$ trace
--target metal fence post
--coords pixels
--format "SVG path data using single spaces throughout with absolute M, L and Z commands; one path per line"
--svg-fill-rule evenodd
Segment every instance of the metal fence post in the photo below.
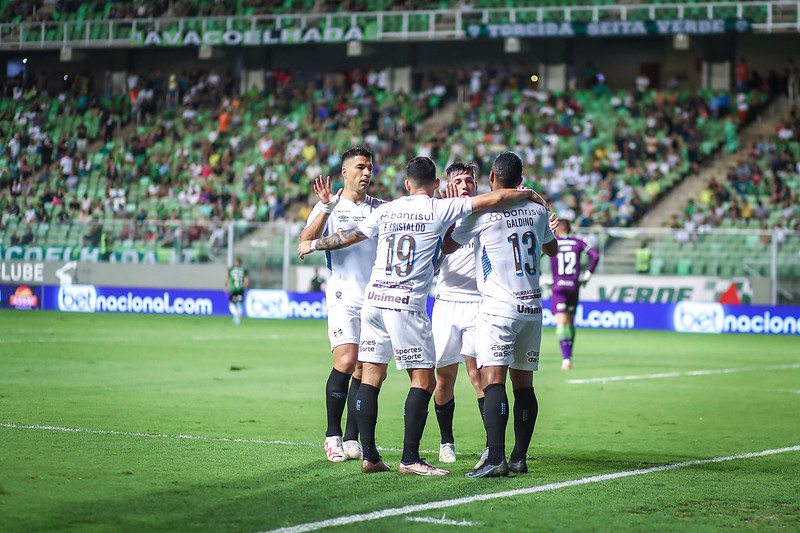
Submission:
M 770 269 L 771 286 L 770 295 L 770 301 L 771 305 L 777 305 L 778 283 L 778 270 L 777 266 L 778 256 L 778 242 L 776 229 L 772 229 L 771 235 L 770 248 L 771 248 Z
M 229 222 L 227 226 L 227 264 L 228 268 L 232 267 L 233 263 L 234 247 L 234 222 Z
M 282 276 L 282 288 L 285 292 L 289 290 L 289 270 L 290 266 L 291 242 L 291 225 L 288 221 L 284 221 L 284 240 L 283 253 Z

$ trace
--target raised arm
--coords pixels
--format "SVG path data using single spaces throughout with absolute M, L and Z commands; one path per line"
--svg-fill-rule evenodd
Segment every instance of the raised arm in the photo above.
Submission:
M 316 240 L 307 240 L 301 241 L 297 251 L 300 258 L 302 259 L 308 254 L 318 250 L 334 250 L 343 248 L 365 240 L 369 238 L 356 227 L 348 230 L 341 230 L 332 235 Z
M 341 197 L 341 188 L 335 196 L 332 192 L 330 175 L 325 180 L 320 174 L 314 181 L 312 185 L 314 191 L 320 199 L 322 205 L 322 209 L 318 211 L 316 218 L 305 228 L 300 232 L 300 241 L 308 241 L 319 238 L 323 233 L 329 217 Z
M 530 189 L 498 189 L 494 191 L 477 196 L 472 199 L 472 213 L 480 213 L 496 207 L 510 205 L 525 200 L 529 200 L 538 203 L 548 209 L 547 202 L 537 192 Z

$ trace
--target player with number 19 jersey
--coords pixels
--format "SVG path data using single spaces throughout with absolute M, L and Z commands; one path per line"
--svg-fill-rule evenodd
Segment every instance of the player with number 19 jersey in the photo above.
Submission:
M 417 194 L 395 200 L 376 209 L 358 228 L 366 237 L 378 237 L 377 252 L 370 279 L 365 289 L 359 361 L 386 364 L 393 355 L 399 368 L 433 368 L 435 358 L 429 318 L 426 312 L 427 298 L 432 284 L 436 262 L 444 234 L 454 222 L 472 213 L 472 198 L 436 199 Z
M 436 199 L 421 195 L 404 197 L 382 206 L 357 227 L 368 237 L 379 236 L 375 262 L 365 293 L 364 304 L 380 308 L 425 311 L 443 235 L 455 221 L 472 213 L 472 198 Z

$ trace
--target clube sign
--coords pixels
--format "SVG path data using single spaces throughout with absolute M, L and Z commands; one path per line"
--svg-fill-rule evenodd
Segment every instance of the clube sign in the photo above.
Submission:
M 277 30 L 249 30 L 245 31 L 231 30 L 224 31 L 212 30 L 203 32 L 191 31 L 153 31 L 146 33 L 136 33 L 130 38 L 133 43 L 148 46 L 199 46 L 203 45 L 216 46 L 236 46 L 243 45 L 248 46 L 278 44 L 327 43 L 354 41 L 364 40 L 364 31 L 355 25 L 345 30 L 341 28 L 330 27 L 323 30 L 313 27 L 305 29 L 296 28 Z

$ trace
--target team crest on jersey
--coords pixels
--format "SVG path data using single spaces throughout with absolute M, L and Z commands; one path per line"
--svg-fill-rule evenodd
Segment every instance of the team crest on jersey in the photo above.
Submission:
M 503 218 L 501 214 L 497 212 L 491 212 L 489 216 L 489 221 L 491 222 L 495 222 L 499 221 Z
M 342 292 L 340 291 L 336 291 L 335 295 L 336 299 L 341 299 L 342 297 Z

